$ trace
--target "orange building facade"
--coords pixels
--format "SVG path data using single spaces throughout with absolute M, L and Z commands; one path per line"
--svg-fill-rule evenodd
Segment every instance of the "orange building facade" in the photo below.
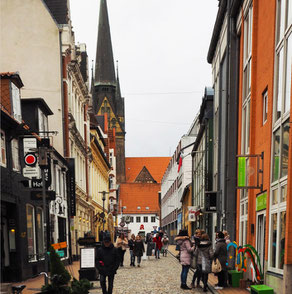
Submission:
M 242 187 L 254 187 L 252 188 L 239 188 L 237 195 L 237 233 L 236 238 L 239 245 L 249 244 L 255 247 L 259 255 L 264 274 L 264 283 L 274 288 L 275 293 L 292 293 L 292 265 L 292 154 L 291 150 L 292 136 L 290 129 L 291 125 L 291 75 L 292 53 L 292 1 L 281 0 L 263 1 L 243 1 L 241 12 L 237 20 L 237 33 L 240 37 L 238 123 L 238 155 L 245 160 L 244 177 L 238 185 Z M 242 173 L 239 166 L 238 175 Z

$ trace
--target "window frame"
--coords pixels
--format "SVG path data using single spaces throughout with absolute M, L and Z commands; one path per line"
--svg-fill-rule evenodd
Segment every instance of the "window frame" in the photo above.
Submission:
M 11 140 L 11 146 L 12 164 L 12 170 L 16 172 L 20 172 L 21 171 L 21 167 L 19 157 L 19 143 L 18 139 L 15 138 Z
M 6 140 L 5 131 L 1 129 L 0 128 L 1 142 L 1 146 L 0 161 L 0 165 L 4 167 L 7 167 L 7 154 L 6 149 L 7 151 Z M 5 157 L 2 156 L 4 155 Z M 3 160 L 4 158 L 4 162 Z
M 267 122 L 268 116 L 268 89 L 266 88 L 262 95 L 263 109 L 263 125 Z
M 36 231 L 35 214 L 35 208 L 34 206 L 30 204 L 26 204 L 26 220 L 27 218 L 26 225 L 26 230 L 28 231 L 28 208 L 31 208 L 32 210 L 32 219 L 31 224 L 32 222 L 32 227 L 33 245 L 32 243 L 33 249 L 33 258 L 29 258 L 29 253 L 28 256 L 28 261 L 31 262 L 35 262 L 37 261 L 36 254 L 37 254 L 36 247 Z M 28 237 L 28 233 L 27 234 L 27 240 L 29 244 Z
M 17 121 L 21 123 L 22 121 L 21 105 L 20 96 L 20 90 L 11 80 L 10 83 L 11 101 L 11 109 L 13 116 Z

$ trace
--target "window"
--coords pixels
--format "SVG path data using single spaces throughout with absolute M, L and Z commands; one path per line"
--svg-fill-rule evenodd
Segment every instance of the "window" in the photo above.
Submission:
M 35 226 L 34 211 L 34 207 L 30 205 L 27 204 L 26 208 L 27 226 L 27 231 L 28 251 L 28 257 L 29 261 L 35 261 L 36 259 L 36 253 L 35 234 Z
M 43 211 L 42 209 L 38 207 L 37 210 L 36 218 L 37 222 L 37 237 L 38 253 L 39 257 L 43 258 L 44 250 L 44 230 L 43 215 Z
M 143 220 L 146 224 L 148 221 L 148 216 L 144 216 Z
M 292 53 L 292 26 L 291 22 L 292 8 L 291 0 L 277 0 L 277 24 L 276 41 L 277 39 L 276 48 L 276 56 L 275 79 L 276 83 L 275 88 L 275 99 L 276 97 L 275 105 L 274 120 L 276 121 L 280 118 L 282 114 L 289 112 L 290 108 L 291 86 L 291 75 Z
M 133 223 L 134 221 L 134 217 L 130 216 L 130 222 Z
M 267 90 L 265 91 L 264 92 L 262 96 L 264 98 L 262 99 L 263 103 L 263 123 L 264 125 L 267 120 L 268 108 L 268 92 Z
M 7 167 L 6 166 L 6 160 L 7 162 L 6 155 L 6 144 L 5 135 L 4 131 L 1 130 L 0 135 L 1 133 L 1 155 L 0 153 L 1 159 L 1 166 Z
M 151 222 L 154 223 L 156 222 L 156 220 L 155 216 L 151 216 Z
M 17 139 L 13 139 L 11 142 L 12 158 L 12 167 L 14 171 L 20 171 L 19 153 L 19 143 Z
M 44 133 L 48 131 L 48 119 L 46 115 L 39 109 L 38 110 L 39 127 L 40 137 L 48 137 L 48 134 L 46 133 Z
M 136 222 L 139 223 L 141 222 L 141 217 L 139 216 L 136 217 Z
M 19 122 L 23 121 L 22 120 L 21 109 L 20 95 L 20 91 L 18 87 L 12 82 L 11 83 L 11 88 L 12 106 L 12 110 L 14 118 Z

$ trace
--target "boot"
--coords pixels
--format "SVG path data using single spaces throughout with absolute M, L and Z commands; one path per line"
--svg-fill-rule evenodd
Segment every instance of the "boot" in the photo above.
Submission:
M 189 288 L 186 284 L 181 284 L 181 288 L 185 290 L 190 290 L 193 288 Z

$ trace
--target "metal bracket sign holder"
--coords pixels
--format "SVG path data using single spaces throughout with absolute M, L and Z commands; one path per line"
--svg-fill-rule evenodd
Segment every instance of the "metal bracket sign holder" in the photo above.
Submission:
M 263 165 L 264 153 L 262 152 L 261 154 L 247 155 L 237 155 L 238 174 L 237 185 L 236 189 L 259 189 L 263 192 Z M 251 186 L 247 185 L 246 184 L 246 159 L 249 158 L 256 158 L 257 166 L 256 176 L 257 175 L 256 181 L 256 185 Z M 260 175 L 262 175 L 261 178 L 261 184 L 260 181 Z M 260 166 L 260 161 L 261 163 L 261 169 Z

